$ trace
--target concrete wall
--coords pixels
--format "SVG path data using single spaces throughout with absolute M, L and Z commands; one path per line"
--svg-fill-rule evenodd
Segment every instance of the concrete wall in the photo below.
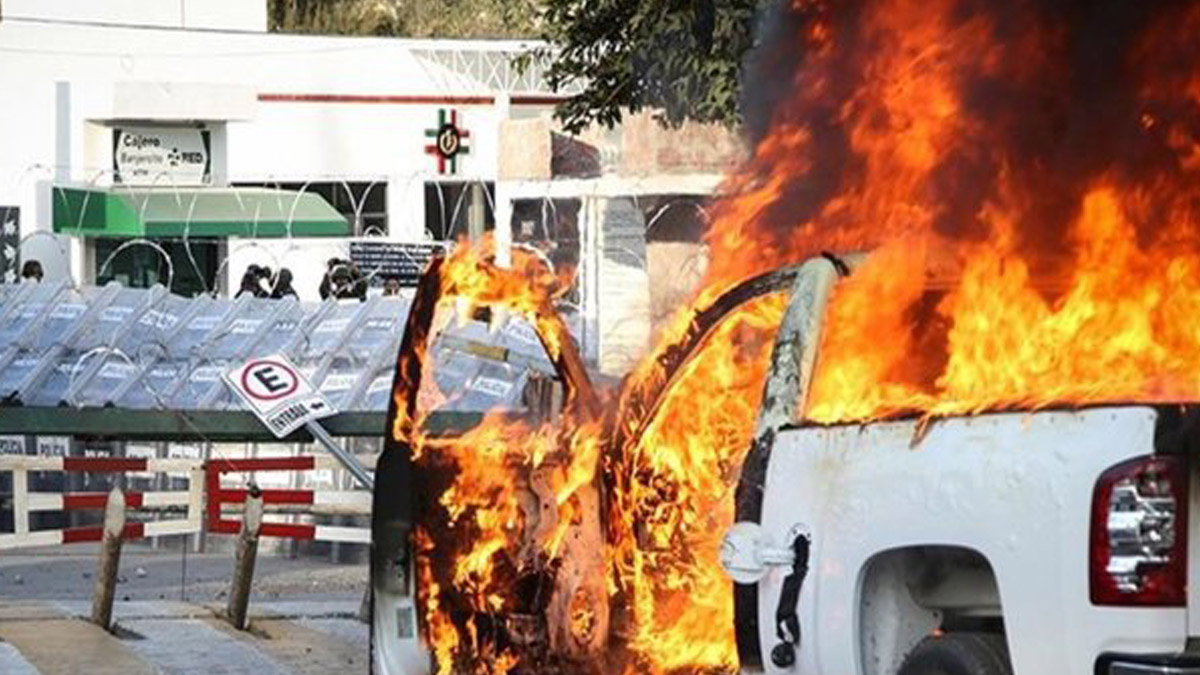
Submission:
M 534 180 L 543 181 L 552 179 L 551 169 L 552 133 L 556 127 L 551 119 L 545 117 L 529 119 L 512 119 L 501 122 L 498 174 L 502 180 Z
M 621 125 L 613 129 L 596 128 L 585 130 L 574 139 L 597 150 L 604 174 L 628 177 L 709 174 L 724 174 L 736 167 L 746 155 L 744 143 L 735 131 L 721 126 L 689 123 L 677 129 L 663 128 L 648 111 L 626 116 Z M 503 121 L 501 131 L 501 148 L 511 148 L 514 152 L 501 154 L 500 176 L 508 180 L 544 180 L 552 178 L 550 167 L 550 138 L 553 133 L 561 133 L 561 126 L 547 116 L 530 120 L 516 119 Z
M 645 353 L 649 346 L 650 330 L 650 282 L 647 264 L 644 216 L 631 198 L 597 199 L 591 212 L 595 218 L 591 225 L 594 232 L 595 254 L 586 258 L 584 264 L 593 266 L 594 301 L 589 308 L 595 315 L 594 327 L 597 346 L 595 358 L 601 372 L 608 375 L 619 376 L 629 371 Z
M 724 174 L 735 168 L 745 157 L 745 148 L 739 136 L 732 130 L 721 126 L 687 123 L 677 129 L 664 129 L 648 111 L 627 117 L 621 127 L 621 145 L 618 172 L 623 175 L 677 174 L 708 173 Z

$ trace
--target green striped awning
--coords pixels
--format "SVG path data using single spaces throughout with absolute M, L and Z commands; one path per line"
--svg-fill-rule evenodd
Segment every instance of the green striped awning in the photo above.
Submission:
M 258 188 L 79 188 L 55 186 L 53 190 L 53 229 L 56 233 L 81 236 L 126 237 L 286 237 L 347 236 L 352 232 L 348 221 L 316 193 Z

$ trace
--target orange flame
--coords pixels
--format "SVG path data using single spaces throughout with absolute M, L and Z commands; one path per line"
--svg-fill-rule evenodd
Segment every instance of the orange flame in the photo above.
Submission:
M 1070 40 L 1106 39 L 1086 33 L 1052 11 L 1021 2 L 993 13 L 970 1 L 909 2 L 892 0 L 864 5 L 854 26 L 821 32 L 826 44 L 797 68 L 797 81 L 823 81 L 839 59 L 854 59 L 859 87 L 838 93 L 821 86 L 778 113 L 787 119 L 815 120 L 812 110 L 836 104 L 836 127 L 846 138 L 840 161 L 853 164 L 829 197 L 805 205 L 812 217 L 791 224 L 774 213 L 735 225 L 751 204 L 764 215 L 795 196 L 747 191 L 730 200 L 727 215 L 713 232 L 714 260 L 731 260 L 730 247 L 746 250 L 763 241 L 779 255 L 759 257 L 756 266 L 796 261 L 821 248 L 878 250 L 839 288 L 827 319 L 805 418 L 825 424 L 861 421 L 898 414 L 955 415 L 986 410 L 1127 401 L 1186 401 L 1196 399 L 1200 337 L 1189 327 L 1188 312 L 1200 303 L 1200 218 L 1194 205 L 1200 192 L 1195 106 L 1200 105 L 1200 62 L 1184 45 L 1187 31 L 1200 27 L 1200 9 L 1194 7 L 1146 16 L 1141 10 L 1102 29 L 1127 41 L 1111 66 L 1126 71 L 1105 81 L 1114 93 L 1098 95 L 1108 107 L 1074 110 L 1070 100 L 1036 99 L 1087 76 L 1088 63 L 1071 63 Z M 811 129 L 780 125 L 759 146 L 758 155 L 738 178 L 787 175 L 806 180 L 805 160 L 776 160 L 775 147 L 788 139 L 815 134 Z M 1135 154 L 1100 136 L 1073 144 L 1067 123 L 1105 125 L 1092 131 L 1117 137 Z M 988 94 L 1012 96 L 1012 106 L 979 107 Z M 1019 146 L 1043 132 L 1045 148 Z M 837 12 L 825 11 L 815 23 L 837 22 Z M 1045 173 L 1052 161 L 1061 165 L 1061 175 Z
M 459 437 L 439 438 L 419 433 L 412 438 L 414 454 L 425 465 L 450 467 L 454 477 L 438 497 L 445 534 L 430 533 L 425 522 L 417 549 L 425 561 L 418 570 L 426 636 L 444 672 L 503 673 L 519 664 L 517 653 L 481 641 L 485 625 L 521 604 L 510 567 L 561 559 L 565 538 L 586 516 L 581 509 L 597 507 L 579 498 L 580 490 L 593 489 L 602 469 L 615 489 L 608 495 L 609 545 L 601 560 L 608 559 L 609 579 L 604 591 L 615 604 L 628 604 L 630 617 L 622 647 L 629 651 L 627 673 L 663 673 L 686 667 L 735 668 L 729 585 L 717 562 L 720 535 L 732 521 L 732 493 L 751 430 L 745 421 L 754 418 L 772 337 L 782 315 L 785 300 L 777 294 L 749 303 L 722 322 L 674 379 L 659 414 L 636 445 L 621 454 L 605 454 L 607 433 L 601 419 L 570 413 L 563 427 L 539 426 L 493 414 Z M 589 637 L 598 629 L 596 610 L 586 594 L 571 597 L 564 618 L 571 635 Z M 521 493 L 537 492 L 537 480 L 546 486 L 555 514 L 530 514 Z M 467 266 L 471 275 L 480 258 L 477 252 L 447 261 L 446 278 L 463 279 L 459 266 Z M 665 377 L 654 358 L 629 379 L 656 380 Z M 693 319 L 685 310 L 666 333 L 678 339 Z M 472 616 L 454 619 L 453 606 L 469 606 Z M 532 537 L 537 549 L 532 558 L 527 548 Z M 730 634 L 720 639 L 721 626 Z
M 637 658 L 629 672 L 660 673 L 684 669 L 736 669 L 737 657 L 733 642 L 733 612 L 730 582 L 717 563 L 720 539 L 733 520 L 733 493 L 742 461 L 749 448 L 773 335 L 783 315 L 784 299 L 777 294 L 746 304 L 725 320 L 677 376 L 658 414 L 634 447 L 628 467 L 620 467 L 627 479 L 616 496 L 616 517 L 622 519 L 612 549 L 616 585 L 632 598 L 634 622 L 630 646 Z M 644 369 L 634 376 L 652 376 L 653 369 Z
M 897 415 L 933 416 L 1120 401 L 1185 402 L 1200 399 L 1200 331 L 1192 327 L 1200 304 L 1200 61 L 1194 52 L 1200 8 L 1129 3 L 1107 17 L 1089 3 L 881 0 L 865 3 L 794 0 L 781 11 L 762 88 L 787 94 L 772 105 L 747 163 L 727 181 L 709 233 L 710 265 L 693 302 L 662 331 L 660 344 L 606 400 L 605 415 L 570 409 L 557 427 L 493 416 L 458 439 L 433 439 L 396 424 L 427 464 L 448 467 L 452 475 L 439 499 L 444 530 L 424 528 L 417 538 L 424 630 L 443 672 L 501 673 L 539 667 L 523 661 L 522 644 L 494 637 L 530 607 L 517 588 L 533 574 L 550 575 L 573 552 L 600 490 L 613 642 L 625 652 L 596 666 L 605 672 L 658 673 L 735 671 L 731 586 L 716 566 L 718 539 L 732 521 L 732 490 L 751 438 L 773 335 L 786 305 L 783 297 L 764 297 L 734 311 L 679 373 L 666 373 L 661 357 L 686 336 L 700 310 L 742 279 L 825 252 L 873 251 L 835 290 L 801 421 L 822 424 L 856 423 Z M 463 246 L 447 264 L 443 293 L 470 307 L 502 305 L 549 332 L 552 358 L 568 345 L 569 336 L 538 318 L 563 286 L 529 254 L 517 255 L 511 271 L 489 265 L 487 244 L 482 252 Z M 561 617 L 565 633 L 584 640 L 605 624 L 592 594 L 572 594 Z M 650 406 L 643 393 L 668 385 L 665 401 L 638 438 Z M 546 514 L 528 506 L 532 494 L 553 506 Z

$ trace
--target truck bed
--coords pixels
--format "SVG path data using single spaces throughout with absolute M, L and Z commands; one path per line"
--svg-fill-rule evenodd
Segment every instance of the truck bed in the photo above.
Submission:
M 874 560 L 890 551 L 914 547 L 954 547 L 977 553 L 992 569 L 1015 672 L 1022 674 L 1093 673 L 1096 655 L 1107 652 L 1178 652 L 1189 634 L 1186 608 L 1114 608 L 1093 606 L 1089 600 L 1088 561 L 1092 491 L 1099 474 L 1125 459 L 1153 453 L 1172 415 L 1154 407 L 1127 406 L 1068 411 L 991 414 L 924 422 L 909 420 L 859 425 L 782 429 L 771 448 L 762 496 L 762 527 L 772 541 L 783 545 L 798 529 L 812 533 L 811 570 L 800 600 L 799 616 L 809 647 L 799 651 L 799 673 L 856 673 L 860 652 L 867 672 L 894 672 L 895 651 L 886 643 L 922 626 L 881 626 L 890 612 L 877 612 L 862 592 Z M 758 584 L 757 620 L 764 653 L 775 643 L 774 621 L 784 573 L 777 568 Z M 869 643 L 857 643 L 863 634 L 873 635 Z

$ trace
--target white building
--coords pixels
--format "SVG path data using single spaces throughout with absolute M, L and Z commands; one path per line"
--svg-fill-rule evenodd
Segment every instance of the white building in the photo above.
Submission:
M 18 245 L 22 260 L 38 259 L 50 277 L 70 276 L 80 286 L 116 279 L 128 285 L 162 284 L 170 273 L 175 292 L 230 291 L 250 263 L 292 269 L 302 300 L 315 300 L 327 258 L 367 255 L 357 241 L 415 243 L 453 239 L 495 228 L 498 239 L 527 239 L 559 247 L 559 262 L 579 266 L 580 287 L 574 297 L 585 318 L 585 351 L 607 371 L 618 372 L 646 345 L 653 303 L 671 305 L 669 298 L 651 298 L 655 229 L 690 230 L 703 218 L 698 201 L 718 186 L 721 172 L 737 157 L 738 144 L 722 132 L 702 128 L 666 135 L 642 117 L 614 132 L 599 131 L 574 140 L 557 133 L 549 116 L 558 97 L 543 89 L 536 72 L 518 73 L 510 59 L 528 45 L 499 41 L 433 41 L 268 34 L 264 0 L 0 0 L 0 229 L 0 275 Z M 676 280 L 680 272 L 663 268 L 660 276 Z

